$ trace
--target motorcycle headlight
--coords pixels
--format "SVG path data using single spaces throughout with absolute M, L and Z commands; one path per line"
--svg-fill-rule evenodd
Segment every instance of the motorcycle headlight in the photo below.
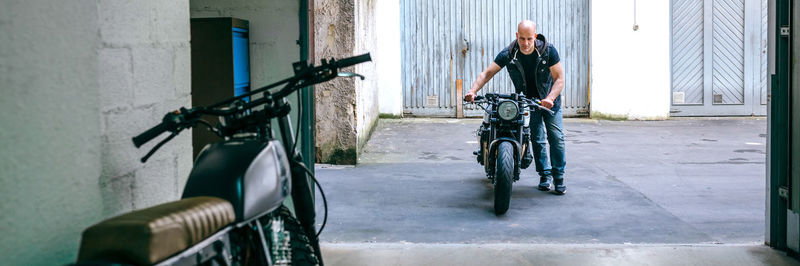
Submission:
M 497 110 L 500 118 L 504 120 L 509 121 L 513 119 L 518 115 L 519 111 L 518 107 L 516 103 L 517 102 L 510 101 L 506 101 L 501 103 L 500 103 Z

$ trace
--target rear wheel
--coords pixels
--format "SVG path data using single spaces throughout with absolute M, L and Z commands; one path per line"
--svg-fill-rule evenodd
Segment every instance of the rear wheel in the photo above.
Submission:
M 514 174 L 514 164 L 515 164 L 513 152 L 514 152 L 513 146 L 508 142 L 503 142 L 498 145 L 495 167 L 494 183 L 494 210 L 496 215 L 501 215 L 507 212 L 509 206 Z

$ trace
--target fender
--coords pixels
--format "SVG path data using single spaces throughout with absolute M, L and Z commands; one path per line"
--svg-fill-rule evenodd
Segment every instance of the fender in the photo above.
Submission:
M 522 148 L 520 143 L 516 139 L 505 137 L 499 137 L 492 141 L 489 145 L 488 150 L 490 155 L 494 154 L 496 150 L 500 143 L 504 142 L 508 142 L 512 143 L 515 150 L 515 166 L 519 163 L 522 153 Z M 490 169 L 494 169 L 495 160 L 489 160 L 488 159 L 489 164 L 485 167 L 492 167 Z M 493 158 L 494 159 L 494 156 L 490 156 Z

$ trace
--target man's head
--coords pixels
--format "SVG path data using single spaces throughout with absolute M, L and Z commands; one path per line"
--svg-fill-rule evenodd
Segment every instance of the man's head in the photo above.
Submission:
M 536 25 L 533 21 L 529 20 L 522 20 L 518 25 L 516 36 L 521 52 L 526 55 L 532 53 L 535 47 L 534 43 L 536 36 L 535 31 Z

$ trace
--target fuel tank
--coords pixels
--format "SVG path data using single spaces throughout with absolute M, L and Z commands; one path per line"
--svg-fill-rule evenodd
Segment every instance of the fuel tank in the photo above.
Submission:
M 270 141 L 266 143 L 254 140 L 240 140 L 232 139 L 207 145 L 198 156 L 185 187 L 182 198 L 201 196 L 212 196 L 222 198 L 229 201 L 233 205 L 237 222 L 247 221 L 264 213 L 273 211 L 279 207 L 287 196 L 291 194 L 290 167 L 286 153 L 278 141 Z

